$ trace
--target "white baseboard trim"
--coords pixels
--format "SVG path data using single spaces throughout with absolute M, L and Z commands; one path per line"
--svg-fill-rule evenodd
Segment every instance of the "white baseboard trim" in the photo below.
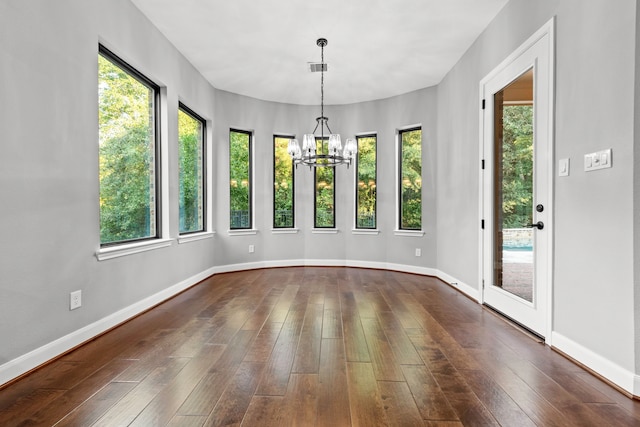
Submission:
M 0 386 L 36 368 L 124 322 L 174 296 L 214 274 L 214 269 L 212 268 L 193 276 L 142 300 L 62 337 L 8 362 L 0 366 Z
M 403 272 L 408 273 L 428 276 L 439 277 L 437 269 L 426 267 L 417 266 L 401 264 L 391 263 L 381 263 L 383 269 Z
M 457 289 L 468 296 L 472 299 L 481 304 L 481 299 L 480 290 L 469 285 L 444 272 L 437 270 L 437 277 L 446 283 L 453 287 Z
M 552 332 L 552 337 L 553 347 L 587 367 L 629 393 L 635 396 L 640 396 L 640 377 L 600 355 L 568 338 L 557 332 Z
M 266 268 L 266 262 L 262 261 L 247 263 L 236 264 L 232 264 L 214 267 L 213 269 L 214 273 L 212 274 L 218 274 L 238 271 L 255 269 Z
M 377 269 L 390 270 L 435 277 L 457 289 L 474 300 L 480 302 L 480 296 L 479 290 L 437 269 L 411 265 L 381 262 L 358 260 L 314 259 L 299 259 L 295 260 L 276 260 L 234 264 L 216 267 L 215 273 L 222 273 L 263 268 L 306 266 L 352 267 Z

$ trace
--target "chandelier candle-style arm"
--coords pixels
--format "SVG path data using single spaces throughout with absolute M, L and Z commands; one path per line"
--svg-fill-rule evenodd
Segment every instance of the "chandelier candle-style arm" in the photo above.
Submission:
M 296 166 L 300 164 L 311 167 L 334 167 L 338 165 L 346 164 L 348 168 L 357 153 L 357 145 L 355 139 L 351 138 L 347 139 L 343 149 L 341 138 L 339 134 L 334 134 L 329 127 L 328 123 L 328 119 L 324 114 L 324 72 L 326 68 L 324 61 L 324 48 L 328 43 L 327 39 L 321 38 L 316 41 L 317 46 L 321 47 L 321 62 L 320 66 L 321 78 L 321 116 L 316 118 L 316 125 L 312 133 L 304 134 L 301 147 L 297 139 L 290 139 L 288 146 L 288 152 Z M 320 127 L 320 132 L 319 136 L 322 147 L 321 154 L 317 154 L 316 141 L 316 132 Z M 325 135 L 328 136 L 328 149 L 324 151 Z M 327 131 L 325 134 L 325 126 Z

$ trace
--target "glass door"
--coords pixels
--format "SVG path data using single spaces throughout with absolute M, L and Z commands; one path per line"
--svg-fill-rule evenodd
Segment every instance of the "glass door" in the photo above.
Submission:
M 551 269 L 551 190 L 553 157 L 552 144 L 552 84 L 551 28 L 536 35 L 481 82 L 481 91 L 485 105 L 482 118 L 482 158 L 485 166 L 482 172 L 482 216 L 484 223 L 482 234 L 482 302 L 544 338 L 549 332 Z

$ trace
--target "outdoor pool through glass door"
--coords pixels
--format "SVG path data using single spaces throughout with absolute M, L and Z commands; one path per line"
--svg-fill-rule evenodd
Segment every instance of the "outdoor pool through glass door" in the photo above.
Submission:
M 529 69 L 510 84 L 494 94 L 494 205 L 494 269 L 492 285 L 517 296 L 529 302 L 533 302 L 534 288 L 534 246 L 535 242 L 533 229 L 534 147 L 534 131 L 533 116 L 534 108 L 533 85 L 533 69 Z

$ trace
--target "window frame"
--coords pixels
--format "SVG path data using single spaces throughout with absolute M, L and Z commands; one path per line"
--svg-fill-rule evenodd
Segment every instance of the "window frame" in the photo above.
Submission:
M 318 226 L 317 221 L 317 195 L 318 197 L 317 188 L 317 167 L 314 167 L 314 178 L 313 182 L 314 190 L 313 188 L 314 196 L 314 208 L 313 212 L 314 218 L 314 229 L 323 230 L 329 230 L 336 229 L 336 172 L 335 167 L 324 166 L 323 169 L 331 169 L 333 176 L 332 197 L 333 205 L 332 226 Z M 321 146 L 321 150 L 315 150 L 319 155 L 326 146 L 328 150 L 328 143 L 329 137 L 328 135 L 323 138 L 315 136 L 316 144 L 317 148 L 320 141 Z
M 292 201 L 291 212 L 292 222 L 291 226 L 276 226 L 276 193 L 275 189 L 276 175 L 276 139 L 278 138 L 291 140 L 295 138 L 295 135 L 277 134 L 273 134 L 273 177 L 272 198 L 273 229 L 280 230 L 295 229 L 296 225 L 295 206 L 295 168 L 293 160 L 288 156 L 290 160 L 291 174 L 292 179 L 291 196 Z
M 397 211 L 398 215 L 397 226 L 397 230 L 401 232 L 416 233 L 422 232 L 423 228 L 423 218 L 422 213 L 423 203 L 422 191 L 421 194 L 420 203 L 421 207 L 420 228 L 406 228 L 402 226 L 403 220 L 402 211 L 403 205 L 402 201 L 403 197 L 402 180 L 403 182 L 403 168 L 402 170 L 403 162 L 403 134 L 420 130 L 421 134 L 421 157 L 422 155 L 422 125 L 415 125 L 399 129 L 397 133 L 398 141 L 398 148 L 397 153 L 398 157 L 398 161 L 397 165 L 398 169 L 397 177 L 398 181 L 397 185 L 398 197 Z M 421 180 L 422 178 L 422 157 L 421 159 Z
M 202 228 L 198 230 L 183 232 L 180 231 L 180 223 L 178 226 L 178 230 L 179 236 L 188 236 L 193 234 L 206 232 L 209 229 L 208 216 L 208 191 L 207 178 L 208 174 L 207 163 L 208 152 L 207 147 L 207 128 L 205 119 L 179 100 L 178 105 L 178 113 L 181 111 L 200 123 L 202 127 L 201 130 L 202 137 L 201 146 L 202 153 L 201 157 L 202 179 L 201 177 L 202 193 Z M 179 147 L 179 124 L 178 126 L 178 151 Z M 180 187 L 180 174 L 178 180 L 178 190 Z M 180 217 L 180 207 L 179 209 L 179 219 Z M 179 153 L 178 155 L 178 163 L 179 161 Z M 177 203 L 180 204 L 180 199 Z
M 229 230 L 233 232 L 240 232 L 248 230 L 254 230 L 254 222 L 253 213 L 254 203 L 253 196 L 254 192 L 253 187 L 253 132 L 251 131 L 234 128 L 229 128 L 229 181 L 231 178 L 231 133 L 238 133 L 248 135 L 249 154 L 248 152 L 248 178 L 249 192 L 248 196 L 249 212 L 248 211 L 249 219 L 249 227 L 232 227 L 231 212 L 231 189 L 229 186 Z
M 377 146 L 377 132 L 373 132 L 369 133 L 356 134 L 356 143 L 358 151 L 356 155 L 355 170 L 355 204 L 354 230 L 377 230 L 377 169 L 378 165 Z M 360 145 L 360 139 L 364 139 L 367 138 L 375 138 L 375 173 L 376 195 L 374 202 L 374 223 L 373 227 L 362 227 L 358 226 L 358 217 L 359 203 L 358 190 L 359 174 L 360 152 L 361 154 Z
M 149 88 L 153 93 L 153 107 L 148 111 L 153 112 L 153 141 L 154 167 L 153 171 L 154 175 L 154 190 L 153 194 L 154 200 L 154 235 L 146 237 L 103 243 L 100 237 L 100 248 L 111 248 L 124 245 L 135 245 L 140 243 L 156 241 L 164 239 L 163 232 L 162 190 L 161 186 L 162 180 L 162 159 L 161 154 L 162 150 L 161 119 L 161 87 L 101 43 L 98 43 L 98 55 L 103 57 L 143 85 Z M 99 230 L 102 230 L 100 225 Z

